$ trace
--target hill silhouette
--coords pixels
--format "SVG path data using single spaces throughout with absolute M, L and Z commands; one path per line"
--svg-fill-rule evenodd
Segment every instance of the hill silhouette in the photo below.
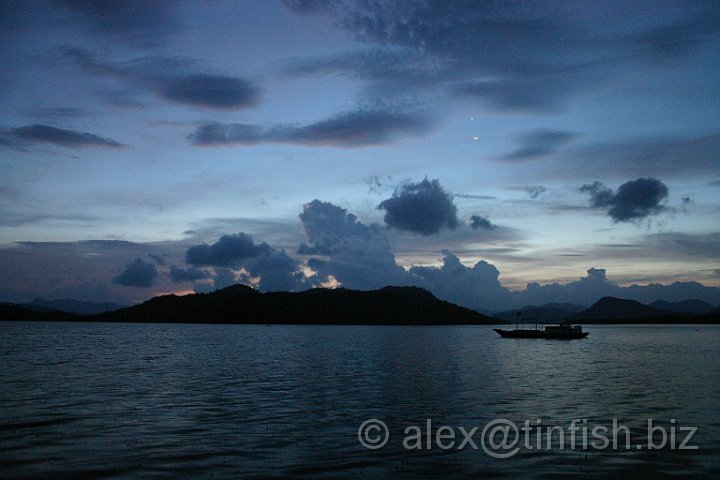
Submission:
M 343 289 L 313 289 L 301 292 L 274 292 L 262 293 L 243 285 L 234 285 L 211 293 L 181 296 L 169 295 L 156 297 L 138 305 L 95 315 L 78 316 L 57 312 L 34 312 L 16 305 L 4 311 L 0 309 L 0 318 L 11 320 L 73 320 L 119 322 L 277 324 L 413 325 L 479 325 L 504 323 L 502 321 L 438 299 L 426 290 L 414 287 L 387 287 L 373 291 L 359 291 Z M 55 318 L 59 313 L 63 317 Z
M 595 320 L 604 319 L 602 320 L 621 319 L 630 320 L 665 315 L 669 313 L 665 311 L 648 306 L 634 300 L 622 299 L 608 296 L 602 298 L 586 310 L 580 312 L 573 316 L 574 319 Z
M 20 305 L 29 309 L 41 312 L 46 311 L 57 311 L 71 313 L 81 315 L 88 315 L 97 314 L 119 309 L 126 306 L 107 302 L 99 303 L 88 301 L 82 301 L 70 299 L 65 299 L 47 300 L 40 298 L 35 298 L 33 301 Z
M 0 303 L 0 320 L 42 321 L 64 321 L 77 320 L 81 318 L 73 314 L 65 312 L 61 312 L 56 310 L 35 310 L 19 304 L 5 303 Z
M 612 297 L 604 297 L 589 308 L 569 317 L 570 321 L 583 324 L 596 323 L 612 324 L 617 323 L 641 323 L 645 324 L 656 323 L 720 323 L 720 314 L 716 312 L 700 315 L 684 312 L 675 312 L 658 309 L 633 300 L 623 299 Z
M 234 285 L 211 293 L 181 296 L 169 295 L 156 297 L 138 305 L 92 315 L 78 315 L 35 305 L 30 308 L 22 304 L 0 303 L 0 320 L 177 323 L 296 324 L 399 325 L 485 325 L 514 322 L 517 310 L 497 314 L 508 319 L 491 317 L 438 299 L 428 291 L 417 287 L 387 287 L 372 291 L 360 291 L 344 289 L 315 289 L 299 292 L 274 292 L 262 293 L 243 285 Z M 568 320 L 580 324 L 720 323 L 720 308 L 704 315 L 668 312 L 632 300 L 604 297 L 589 308 L 569 316 L 570 310 L 577 311 L 580 307 L 569 304 L 548 304 L 541 307 L 523 307 L 529 318 L 541 311 L 539 321 L 552 322 Z M 685 302 L 676 302 L 686 308 Z

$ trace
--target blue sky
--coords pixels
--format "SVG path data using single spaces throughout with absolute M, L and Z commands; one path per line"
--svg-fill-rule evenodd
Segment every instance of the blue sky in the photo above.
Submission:
M 370 289 L 388 283 L 417 284 L 451 300 L 477 308 L 498 309 L 524 302 L 563 299 L 586 303 L 607 292 L 648 299 L 700 296 L 720 304 L 717 288 L 695 290 L 697 281 L 708 287 L 720 286 L 720 78 L 720 8 L 712 2 L 524 2 L 371 2 L 301 0 L 284 2 L 2 2 L 0 8 L 0 96 L 0 299 L 17 301 L 39 296 L 134 302 L 165 292 L 204 291 L 238 281 L 269 289 L 301 289 L 324 284 Z M 188 248 L 216 244 L 225 234 L 232 256 L 191 263 Z M 530 292 L 527 283 L 566 285 L 565 293 Z M 639 293 L 616 288 L 658 283 L 668 288 Z M 597 282 L 582 295 L 572 286 L 585 280 Z

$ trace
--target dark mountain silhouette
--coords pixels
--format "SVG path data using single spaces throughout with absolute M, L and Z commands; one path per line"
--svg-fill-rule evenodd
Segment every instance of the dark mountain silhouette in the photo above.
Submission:
M 97 303 L 89 301 L 82 301 L 67 299 L 46 300 L 41 298 L 37 298 L 28 303 L 22 304 L 22 306 L 35 311 L 52 311 L 52 310 L 82 315 L 88 315 L 97 314 L 120 309 L 126 306 L 111 303 Z
M 572 316 L 574 321 L 583 320 L 612 320 L 617 319 L 630 320 L 667 315 L 669 312 L 644 305 L 634 300 L 622 299 L 607 296 L 602 298 L 589 308 L 578 313 Z
M 0 303 L 0 320 L 97 321 L 124 322 L 290 324 L 425 325 L 484 324 L 506 323 L 503 319 L 494 318 L 439 300 L 426 290 L 414 287 L 387 287 L 373 291 L 359 291 L 343 289 L 314 289 L 301 292 L 278 292 L 262 293 L 244 285 L 235 285 L 209 294 L 196 294 L 179 297 L 172 295 L 157 297 L 138 305 L 92 315 L 79 315 L 35 306 L 34 310 L 18 304 Z M 720 323 L 720 308 L 708 314 L 701 315 L 667 312 L 630 300 L 604 297 L 591 307 L 568 317 L 571 322 L 587 324 L 596 323 L 612 324 L 631 323 Z M 580 307 L 570 304 L 550 304 L 540 307 L 524 307 L 524 309 L 539 309 L 547 315 L 561 315 L 560 321 L 565 320 L 569 308 L 576 309 Z M 514 315 L 508 320 L 515 321 Z
M 518 318 L 518 313 L 520 313 L 520 318 L 528 322 L 535 321 L 543 323 L 558 322 L 566 320 L 568 316 L 577 313 L 586 309 L 586 307 L 569 303 L 551 303 L 540 306 L 525 306 L 520 309 L 509 310 L 495 314 L 494 316 L 508 322 L 515 322 Z
M 684 313 L 670 312 L 642 304 L 636 301 L 611 297 L 603 297 L 590 308 L 569 317 L 570 322 L 588 324 L 592 323 L 615 324 L 625 323 L 634 324 L 651 324 L 655 323 L 666 324 L 720 323 L 720 312 L 716 311 L 702 315 Z
M 233 286 L 207 294 L 193 294 L 180 297 L 173 295 L 156 297 L 139 305 L 89 316 L 73 316 L 68 314 L 60 320 L 72 319 L 88 321 L 182 323 L 308 324 L 422 325 L 496 324 L 502 321 L 438 299 L 426 290 L 414 287 L 387 287 L 373 291 L 358 291 L 343 289 L 314 289 L 301 292 L 279 292 L 261 293 L 242 284 Z M 14 305 L 6 311 L 0 310 L 0 318 L 11 320 L 51 320 L 47 316 L 59 315 L 61 312 L 36 312 Z
M 686 300 L 677 302 L 671 302 L 660 300 L 650 303 L 649 306 L 658 309 L 670 312 L 700 315 L 708 314 L 716 310 L 714 306 L 704 301 L 695 299 Z
M 22 305 L 9 303 L 0 303 L 0 320 L 15 320 L 38 321 L 52 321 L 77 320 L 81 318 L 69 313 L 52 310 L 39 311 L 30 309 Z

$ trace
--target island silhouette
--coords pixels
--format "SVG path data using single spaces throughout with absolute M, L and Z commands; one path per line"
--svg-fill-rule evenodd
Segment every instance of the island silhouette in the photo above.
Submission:
M 44 320 L 169 323 L 280 324 L 394 325 L 487 325 L 505 323 L 501 320 L 440 300 L 428 291 L 417 287 L 402 287 L 388 286 L 374 291 L 360 291 L 341 288 L 333 289 L 318 288 L 299 292 L 270 292 L 262 293 L 248 286 L 238 284 L 209 293 L 199 293 L 182 296 L 170 295 L 158 296 L 138 305 L 93 315 L 81 315 L 56 311 L 37 311 L 20 305 L 10 304 L 0 304 L 0 320 Z
M 110 304 L 95 304 L 91 302 L 35 300 L 25 304 L 0 303 L 0 320 L 37 321 L 86 321 L 109 322 L 257 324 L 394 325 L 489 325 L 515 323 L 520 318 L 529 322 L 547 323 L 602 324 L 701 324 L 720 323 L 720 308 L 694 300 L 679 302 L 658 302 L 648 305 L 632 300 L 604 297 L 588 308 L 570 304 L 548 304 L 501 312 L 491 316 L 441 300 L 423 288 L 408 286 L 387 286 L 377 290 L 363 291 L 340 288 L 332 289 L 318 288 L 297 292 L 260 292 L 249 286 L 237 284 L 211 293 L 198 293 L 181 296 L 171 295 L 159 296 L 137 305 L 126 307 Z

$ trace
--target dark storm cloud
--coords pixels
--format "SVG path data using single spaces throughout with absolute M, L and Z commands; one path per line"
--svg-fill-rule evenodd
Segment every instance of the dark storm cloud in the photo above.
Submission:
M 476 215 L 471 215 L 471 221 L 470 226 L 472 229 L 491 230 L 495 229 L 496 227 L 487 217 Z
M 155 265 L 146 262 L 139 258 L 126 265 L 122 273 L 112 279 L 113 283 L 125 286 L 142 287 L 150 287 L 158 274 Z
M 248 81 L 240 78 L 208 75 L 192 75 L 188 76 L 170 79 L 166 79 L 160 87 L 159 92 L 164 98 L 182 103 L 215 108 L 231 108 L 246 107 L 256 104 L 259 95 L 257 88 Z
M 304 232 L 310 241 L 314 243 L 326 241 L 331 241 L 344 238 L 356 236 L 365 237 L 369 236 L 369 231 L 367 226 L 358 221 L 357 217 L 343 208 L 335 205 L 329 202 L 324 202 L 317 199 L 303 206 L 303 212 L 298 215 L 303 227 Z
M 412 285 L 412 279 L 403 268 L 397 264 L 385 230 L 380 225 L 374 224 L 366 225 L 358 221 L 357 217 L 341 207 L 315 199 L 303 207 L 303 211 L 299 216 L 309 242 L 300 246 L 301 253 L 324 255 L 327 260 L 309 259 L 308 264 L 317 274 L 308 281 L 313 285 L 319 285 L 331 278 L 348 288 L 365 289 L 380 288 L 387 285 Z
M 299 270 L 299 265 L 297 261 L 289 256 L 282 250 L 276 250 L 264 242 L 256 244 L 250 235 L 242 233 L 221 236 L 218 241 L 210 245 L 204 244 L 191 247 L 186 251 L 186 263 L 193 265 L 202 265 L 216 267 L 212 282 L 216 288 L 239 282 L 247 284 L 253 284 L 262 291 L 281 290 L 293 290 L 298 288 L 304 283 L 304 276 Z M 197 269 L 177 269 L 175 274 L 181 277 L 187 277 L 197 273 Z M 238 279 L 232 269 L 243 269 Z
M 238 77 L 201 73 L 197 72 L 198 67 L 197 62 L 178 57 L 142 57 L 123 62 L 114 62 L 102 61 L 86 50 L 78 48 L 63 48 L 60 55 L 92 75 L 118 79 L 131 83 L 132 87 L 151 91 L 161 98 L 177 103 L 216 109 L 235 109 L 253 107 L 259 100 L 259 89 L 250 80 Z
M 52 2 L 66 11 L 75 20 L 76 24 L 92 34 L 111 38 L 115 41 L 127 42 L 139 46 L 153 46 L 163 42 L 167 36 L 178 31 L 180 27 L 173 17 L 172 12 L 175 2 L 167 1 L 139 0 L 127 1 L 85 0 L 56 0 Z
M 204 244 L 191 247 L 186 251 L 186 263 L 193 265 L 202 265 L 224 267 L 228 267 L 239 266 L 245 259 L 261 256 L 268 256 L 271 251 L 270 246 L 264 242 L 256 245 L 251 236 L 244 233 L 229 235 L 224 235 L 216 242 L 211 245 Z
M 623 183 L 615 193 L 603 184 L 597 181 L 592 184 L 586 184 L 581 187 L 582 192 L 590 194 L 590 205 L 594 208 L 607 208 L 607 214 L 616 222 L 624 222 L 637 220 L 663 212 L 666 208 L 662 203 L 667 199 L 669 191 L 666 185 L 657 179 L 650 177 L 645 177 Z
M 191 267 L 185 268 L 178 267 L 173 265 L 170 270 L 170 277 L 172 281 L 176 283 L 185 282 L 191 282 L 203 279 L 210 278 L 210 274 L 204 270 Z
M 436 295 L 441 299 L 471 308 L 476 308 L 484 310 L 499 310 L 507 307 L 512 304 L 511 293 L 499 283 L 499 271 L 495 266 L 484 261 L 477 262 L 474 266 L 470 267 L 463 265 L 458 257 L 451 252 L 446 250 L 444 254 L 442 267 L 411 267 L 410 273 L 422 280 L 421 284 L 425 285 Z
M 248 275 L 243 275 L 240 279 L 249 282 L 252 277 L 259 278 L 257 288 L 263 291 L 290 291 L 295 290 L 304 285 L 305 277 L 303 273 L 298 270 L 299 266 L 297 261 L 289 256 L 283 251 L 273 250 L 269 255 L 252 258 L 243 263 L 243 267 L 248 273 Z
M 414 232 L 423 235 L 430 235 L 438 233 L 444 229 L 454 230 L 461 224 L 457 216 L 457 209 L 450 194 L 443 189 L 438 180 L 430 180 L 426 179 L 417 183 L 409 183 L 398 188 L 390 198 L 385 200 L 378 205 L 378 209 L 385 210 L 384 221 L 389 227 L 404 231 Z
M 35 124 L 12 128 L 7 133 L 8 136 L 25 143 L 46 143 L 53 144 L 70 148 L 95 147 L 103 147 L 118 148 L 123 146 L 122 144 L 113 139 L 101 137 L 95 134 L 73 130 L 58 128 L 46 125 Z
M 416 115 L 377 110 L 361 110 L 341 113 L 331 118 L 304 126 L 280 125 L 265 128 L 258 125 L 210 123 L 199 126 L 188 138 L 193 144 L 202 146 L 236 144 L 247 145 L 262 143 L 287 143 L 305 145 L 321 145 L 351 147 L 386 144 L 398 137 L 405 135 L 421 135 L 428 130 L 429 122 Z
M 600 82 L 637 70 L 638 63 L 652 69 L 659 61 L 664 65 L 677 66 L 691 55 L 717 41 L 720 22 L 720 12 L 712 5 L 702 2 L 677 4 L 663 10 L 651 3 L 603 4 L 591 9 L 583 2 L 453 2 L 408 1 L 372 1 L 285 2 L 291 9 L 303 13 L 324 13 L 333 16 L 337 23 L 380 52 L 310 59 L 305 65 L 294 64 L 292 73 L 348 73 L 383 86 L 374 90 L 388 93 L 397 82 L 399 72 L 408 79 L 411 87 L 419 84 L 434 85 L 451 94 L 478 99 L 492 109 L 510 111 L 555 111 L 561 108 L 575 95 L 589 90 Z M 618 22 L 617 18 L 641 18 L 649 21 L 629 25 L 627 21 Z
M 519 139 L 520 147 L 516 150 L 500 157 L 502 160 L 513 161 L 521 161 L 532 160 L 544 157 L 555 152 L 572 140 L 578 136 L 573 132 L 554 130 L 537 130 L 526 133 Z

